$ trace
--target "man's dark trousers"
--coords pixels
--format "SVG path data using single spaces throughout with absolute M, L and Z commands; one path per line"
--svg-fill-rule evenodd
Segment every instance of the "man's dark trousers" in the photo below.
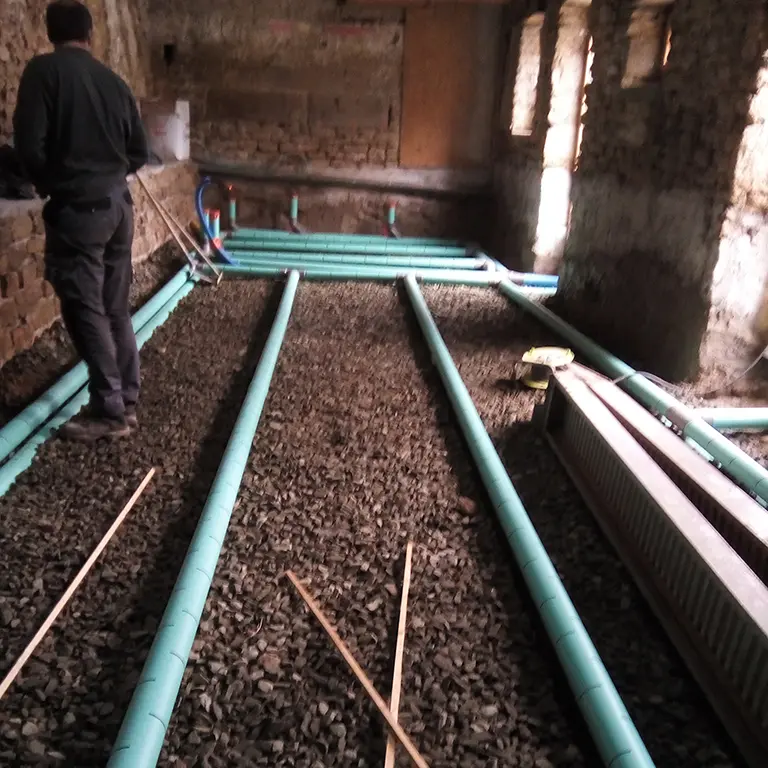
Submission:
M 52 285 L 61 303 L 63 321 L 78 353 L 87 365 L 89 373 L 90 404 L 95 417 L 123 421 L 126 408 L 136 407 L 140 384 L 139 354 L 130 316 L 129 295 L 132 278 L 131 253 L 134 227 L 132 201 L 127 188 L 121 188 L 104 199 L 79 202 L 52 200 L 47 203 L 44 212 L 46 235 L 46 277 Z

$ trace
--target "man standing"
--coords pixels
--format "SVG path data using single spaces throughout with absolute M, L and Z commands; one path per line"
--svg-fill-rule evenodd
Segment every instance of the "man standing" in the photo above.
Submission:
M 49 198 L 43 210 L 46 235 L 45 260 L 46 276 L 60 300 L 64 325 L 89 371 L 90 404 L 86 412 L 61 429 L 64 437 L 84 442 L 127 435 L 137 426 L 136 411 L 140 380 L 138 351 L 129 313 L 129 291 L 132 279 L 133 207 L 125 176 L 135 172 L 148 162 L 148 147 L 134 97 L 125 82 L 90 54 L 93 20 L 86 6 L 76 0 L 54 0 L 46 10 L 47 35 L 55 51 L 31 59 L 22 75 L 14 121 L 15 146 L 40 195 Z

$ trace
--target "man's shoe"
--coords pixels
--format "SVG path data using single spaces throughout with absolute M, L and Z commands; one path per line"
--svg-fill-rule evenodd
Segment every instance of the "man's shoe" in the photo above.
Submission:
M 91 416 L 76 417 L 76 418 L 61 427 L 60 434 L 64 439 L 83 443 L 91 443 L 103 439 L 116 439 L 130 435 L 131 429 L 125 421 L 118 421 L 102 418 L 95 418 Z
M 135 406 L 129 406 L 125 408 L 124 418 L 126 423 L 131 430 L 137 429 L 139 425 L 137 416 L 137 412 Z

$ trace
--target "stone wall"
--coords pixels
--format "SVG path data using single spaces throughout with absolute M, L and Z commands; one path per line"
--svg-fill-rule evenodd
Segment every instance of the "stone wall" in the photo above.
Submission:
M 335 233 L 380 235 L 386 233 L 387 211 L 390 201 L 396 206 L 396 225 L 402 236 L 437 237 L 476 243 L 488 248 L 487 239 L 492 230 L 487 214 L 492 202 L 490 194 L 445 194 L 440 197 L 415 194 L 392 194 L 380 191 L 336 187 L 291 185 L 241 180 L 234 183 L 238 206 L 238 222 L 241 226 L 288 230 L 290 201 L 293 191 L 299 195 L 299 223 L 310 231 Z M 223 195 L 214 186 L 205 204 L 222 210 L 222 227 L 228 226 Z M 231 182 L 221 177 L 219 189 L 223 189 Z
M 43 258 L 44 236 L 41 200 L 19 202 L 0 200 L 0 366 L 17 353 L 28 349 L 37 337 L 58 318 L 59 310 L 51 288 L 43 279 Z M 146 0 L 85 0 L 94 17 L 93 53 L 127 81 L 139 99 L 151 94 L 153 89 L 146 38 Z M 35 55 L 50 50 L 45 30 L 44 17 L 47 0 L 1 0 L 0 5 L 0 144 L 12 139 L 12 119 L 18 84 L 24 65 Z M 177 164 L 143 172 L 153 193 L 182 221 L 189 222 L 193 219 L 193 195 L 197 178 L 196 170 L 189 164 Z M 134 263 L 139 264 L 168 242 L 169 236 L 162 222 L 135 180 L 130 183 L 135 202 L 136 234 L 134 245 Z
M 536 111 L 529 136 L 511 135 L 496 170 L 497 196 L 508 223 L 498 236 L 512 264 L 561 271 L 561 310 L 585 331 L 638 366 L 674 379 L 696 375 L 700 346 L 708 328 L 724 330 L 743 340 L 749 336 L 766 289 L 768 232 L 765 228 L 765 113 L 764 70 L 759 95 L 752 99 L 768 41 L 766 7 L 760 0 L 732 0 L 726 13 L 716 0 L 569 0 L 564 3 L 549 3 L 542 28 L 539 60 L 527 63 L 539 69 Z M 557 184 L 559 211 L 568 211 L 563 228 L 564 248 L 549 263 L 541 259 L 542 233 L 554 238 L 561 223 L 546 214 L 547 172 L 553 165 L 567 172 L 574 120 L 584 126 L 572 168 Z M 572 53 L 591 37 L 594 58 L 587 70 L 586 114 L 580 114 L 585 48 L 579 59 Z M 512 57 L 531 47 L 512 45 Z M 525 30 L 525 16 L 517 22 L 520 36 Z M 571 65 L 562 56 L 571 50 Z
M 29 348 L 37 337 L 59 317 L 59 307 L 51 286 L 43 278 L 44 229 L 42 219 L 42 201 L 16 202 L 0 200 L 0 366 L 16 354 Z M 151 190 L 181 222 L 190 223 L 193 219 L 193 197 L 197 176 L 195 169 L 189 164 L 182 163 L 144 171 L 144 176 Z M 133 256 L 134 264 L 138 265 L 166 243 L 169 237 L 165 226 L 143 191 L 135 180 L 130 184 L 135 203 L 135 217 L 136 231 Z
M 93 53 L 111 67 L 131 85 L 138 97 L 145 97 L 149 91 L 149 70 L 144 29 L 145 17 L 144 0 L 86 0 L 94 18 Z M 25 65 L 33 56 L 50 50 L 45 30 L 44 15 L 48 0 L 1 0 L 0 5 L 0 144 L 7 143 L 12 137 L 12 117 L 15 106 L 18 83 Z
M 732 197 L 736 163 L 750 101 L 766 44 L 766 8 L 760 0 L 734 0 L 725 14 L 717 0 L 678 0 L 667 11 L 668 19 L 658 19 L 659 7 L 641 8 L 624 0 L 603 0 L 593 5 L 592 22 L 595 55 L 581 159 L 572 194 L 573 209 L 562 280 L 563 297 L 570 314 L 584 329 L 640 365 L 651 366 L 661 375 L 676 379 L 697 374 L 700 346 L 708 326 L 713 280 L 725 215 Z M 650 39 L 644 48 L 635 42 L 641 20 Z M 671 25 L 671 50 L 665 64 L 666 23 Z
M 570 178 L 575 160 L 583 83 L 588 49 L 587 4 L 577 0 L 558 0 L 547 4 L 546 13 L 540 10 L 541 2 L 531 2 L 513 11 L 511 39 L 506 64 L 507 85 L 502 103 L 502 152 L 495 168 L 499 226 L 495 240 L 497 257 L 509 266 L 528 271 L 556 272 L 561 258 L 567 224 Z
M 200 0 L 150 0 L 152 64 L 157 78 L 164 86 L 164 95 L 191 100 L 193 153 L 198 156 L 291 165 L 334 167 L 361 165 L 385 166 L 397 164 L 400 115 L 403 24 L 403 10 L 345 8 L 334 0 L 273 0 L 257 3 L 241 0 L 223 4 Z

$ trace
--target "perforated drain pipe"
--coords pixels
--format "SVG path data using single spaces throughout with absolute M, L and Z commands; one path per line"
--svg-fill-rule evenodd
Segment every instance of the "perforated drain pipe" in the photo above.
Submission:
M 487 258 L 476 258 L 462 257 L 454 258 L 407 256 L 397 256 L 349 254 L 301 253 L 290 253 L 267 250 L 251 250 L 247 251 L 236 251 L 238 263 L 243 265 L 258 264 L 266 262 L 280 262 L 288 264 L 335 264 L 339 266 L 377 266 L 454 269 L 483 269 L 487 263 Z
M 405 284 L 413 308 L 483 482 L 535 604 L 604 764 L 613 768 L 652 768 L 653 762 L 551 562 L 488 434 L 434 321 L 415 280 L 407 276 Z
M 87 387 L 83 386 L 64 406 L 23 444 L 19 449 L 0 469 L 0 496 L 4 495 L 13 484 L 18 476 L 31 465 L 38 448 L 47 440 L 64 424 L 72 418 L 88 403 L 90 395 Z M 162 325 L 181 300 L 192 290 L 195 284 L 194 280 L 186 280 L 156 313 L 143 324 L 136 334 L 137 345 L 141 348 L 149 339 L 155 330 Z
M 277 277 L 293 269 L 300 271 L 302 277 L 309 280 L 366 281 L 376 282 L 380 281 L 389 282 L 404 277 L 408 274 L 414 274 L 419 281 L 430 283 L 475 286 L 496 285 L 504 279 L 501 273 L 478 270 L 447 270 L 435 269 L 413 270 L 406 268 L 380 267 L 359 267 L 350 265 L 343 268 L 318 265 L 303 265 L 275 264 L 253 265 L 240 264 L 236 265 L 222 265 L 221 269 L 227 276 L 254 277 Z
M 6 424 L 0 431 L 0 464 L 15 450 L 37 429 L 58 410 L 80 389 L 88 382 L 88 372 L 85 363 L 81 361 L 62 377 L 42 395 Z M 137 333 L 189 279 L 190 272 L 188 267 L 184 267 L 132 316 L 132 325 Z
M 519 287 L 503 281 L 499 286 L 501 292 L 523 309 L 529 312 L 564 339 L 612 379 L 622 379 L 622 386 L 649 410 L 667 419 L 682 432 L 683 437 L 691 440 L 712 457 L 724 471 L 765 503 L 768 503 L 768 472 L 689 408 L 680 402 L 625 363 L 607 351 L 546 308 L 529 300 Z
M 705 408 L 695 409 L 694 414 L 718 430 L 768 430 L 768 408 L 756 407 L 724 407 L 722 408 Z
M 108 763 L 108 768 L 153 768 L 157 763 L 207 597 L 256 432 L 288 324 L 299 280 L 299 272 L 293 271 L 289 275 L 274 322 L 228 443 L 201 516 L 129 706 Z

